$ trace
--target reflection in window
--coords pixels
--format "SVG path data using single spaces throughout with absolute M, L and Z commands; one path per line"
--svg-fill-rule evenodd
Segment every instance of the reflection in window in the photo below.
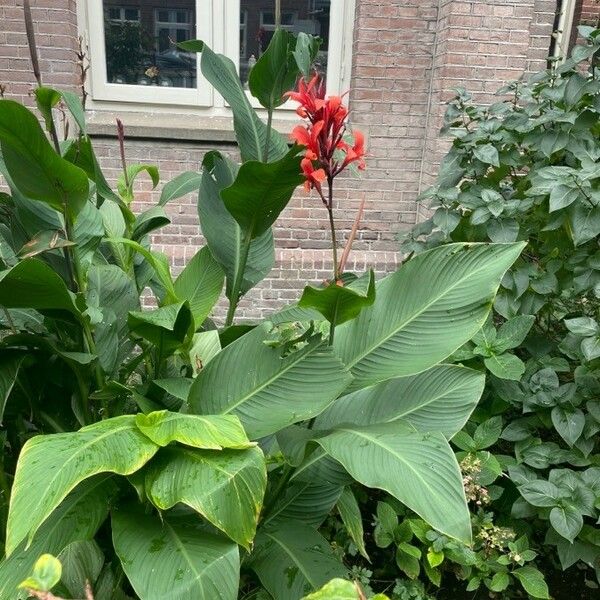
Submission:
M 107 79 L 108 83 L 165 86 L 189 88 L 196 87 L 196 55 L 177 50 L 176 43 L 196 38 L 196 23 L 195 0 L 103 0 L 105 20 L 105 36 Z
M 243 82 L 247 82 L 249 70 L 267 47 L 275 30 L 275 21 L 274 2 L 270 0 L 241 0 L 240 31 L 240 76 Z M 322 75 L 326 75 L 329 37 L 330 0 L 281 0 L 281 27 L 295 34 L 302 32 L 320 36 L 323 41 L 315 66 Z

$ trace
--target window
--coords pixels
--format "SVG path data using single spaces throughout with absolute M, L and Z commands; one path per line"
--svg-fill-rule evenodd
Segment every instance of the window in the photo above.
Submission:
M 248 72 L 268 45 L 275 29 L 274 0 L 90 0 L 79 4 L 80 22 L 89 43 L 91 108 L 101 108 L 106 101 L 143 105 L 174 105 L 224 110 L 224 102 L 203 78 L 199 68 L 199 55 L 178 50 L 177 42 L 196 38 L 204 40 L 217 52 L 225 54 L 236 64 L 242 82 L 247 85 Z M 305 32 L 320 36 L 324 41 L 315 65 L 326 78 L 329 92 L 336 93 L 348 90 L 354 0 L 282 0 L 281 25 L 293 33 Z

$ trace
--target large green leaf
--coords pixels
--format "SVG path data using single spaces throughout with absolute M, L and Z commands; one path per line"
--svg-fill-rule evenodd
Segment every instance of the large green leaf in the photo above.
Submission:
M 12 490 L 7 526 L 6 555 L 12 554 L 21 541 L 28 537 L 29 543 L 40 526 L 60 503 L 80 482 L 99 473 L 110 472 L 125 475 L 133 473 L 143 466 L 155 453 L 159 447 L 137 429 L 133 414 L 106 420 L 90 425 L 72 433 L 36 436 L 26 442 L 19 457 Z M 35 481 L 35 492 L 31 489 Z
M 417 375 L 387 380 L 377 385 L 360 390 L 340 398 L 318 417 L 314 427 L 321 429 L 328 429 L 344 423 L 351 423 L 357 425 L 369 425 L 402 419 L 410 423 L 419 431 L 440 431 L 449 439 L 462 429 L 477 403 L 483 391 L 485 380 L 484 373 L 456 365 L 439 365 Z
M 363 523 L 360 508 L 352 490 L 351 487 L 344 487 L 336 506 L 341 518 L 348 533 L 361 555 L 368 560 L 370 560 L 365 547 Z
M 338 358 L 317 338 L 302 348 L 284 357 L 282 348 L 272 348 L 263 343 L 269 328 L 268 322 L 240 338 L 222 350 L 198 375 L 191 389 L 188 401 L 193 412 L 200 414 L 237 414 L 252 440 L 275 432 L 291 424 L 316 416 L 334 400 L 349 383 L 350 376 Z
M 209 247 L 204 247 L 189 261 L 174 283 L 174 289 L 180 300 L 188 300 L 195 324 L 195 329 L 199 328 L 210 313 L 219 298 L 223 286 L 224 274 L 219 264 L 213 257 Z
M 163 206 L 169 202 L 170 200 L 177 199 L 191 192 L 196 192 L 201 186 L 202 175 L 198 172 L 189 171 L 180 174 L 172 180 L 165 184 L 162 190 L 159 205 Z
M 46 553 L 57 555 L 69 544 L 74 541 L 91 539 L 107 516 L 111 499 L 116 491 L 116 486 L 105 476 L 98 476 L 82 483 L 69 495 L 64 500 L 41 527 L 26 551 L 24 541 L 15 552 L 0 562 L 0 598 L 21 600 L 29 597 L 24 590 L 16 591 L 17 585 L 30 573 L 34 563 L 41 554 Z
M 71 598 L 81 598 L 85 597 L 86 583 L 87 581 L 94 590 L 94 585 L 100 574 L 104 563 L 104 556 L 97 543 L 93 540 L 77 540 L 66 546 L 57 557 L 62 565 L 62 570 L 61 583 L 68 591 Z
M 299 523 L 290 522 L 278 524 L 275 528 L 261 531 L 256 539 L 255 548 L 249 564 L 257 574 L 262 584 L 275 600 L 298 600 L 308 593 L 319 588 L 332 579 L 346 576 L 346 569 L 334 555 L 330 544 L 312 527 Z
M 138 506 L 112 512 L 113 543 L 125 573 L 140 600 L 236 600 L 239 580 L 239 553 L 237 545 L 223 537 L 212 534 L 201 528 L 198 520 L 188 517 L 179 519 L 146 515 Z
M 79 316 L 79 311 L 75 303 L 75 296 L 68 290 L 66 285 L 57 273 L 46 263 L 36 258 L 30 258 L 21 261 L 11 269 L 0 272 L 0 305 L 9 308 L 33 308 L 39 310 L 65 310 Z
M 89 188 L 87 175 L 80 169 L 58 155 L 51 146 L 36 117 L 24 106 L 14 101 L 0 99 L 0 142 L 4 161 L 14 184 L 25 197 L 45 202 L 57 210 L 63 212 L 67 210 L 74 220 L 88 198 Z
M 158 347 L 163 357 L 171 354 L 181 346 L 191 332 L 192 316 L 187 302 L 182 302 L 161 307 L 153 310 L 143 311 L 130 311 L 128 319 L 128 324 L 131 331 L 146 339 Z
M 276 162 L 266 163 L 255 161 L 246 161 L 240 168 L 235 179 L 231 185 L 221 191 L 221 196 L 228 211 L 234 218 L 242 230 L 242 236 L 247 241 L 253 240 L 265 234 L 276 220 L 291 198 L 294 191 L 305 180 L 301 173 L 300 163 L 302 159 L 300 152 L 302 147 L 294 146 L 285 156 Z
M 350 389 L 359 389 L 393 377 L 406 376 L 421 372 L 443 360 L 472 337 L 485 321 L 503 274 L 517 258 L 525 245 L 519 244 L 449 244 L 418 255 L 378 284 L 376 304 L 363 310 L 357 318 L 338 327 L 334 347 L 355 378 Z
M 234 127 L 241 154 L 243 161 L 252 160 L 261 160 L 267 139 L 267 126 L 260 119 L 251 105 L 241 84 L 240 79 L 233 61 L 224 55 L 214 53 L 202 40 L 191 40 L 177 44 L 183 49 L 190 52 L 202 52 L 201 69 L 204 76 L 222 96 L 233 111 Z M 283 136 L 276 131 L 272 129 L 269 147 L 269 156 L 272 160 L 276 160 L 284 156 L 287 151 L 287 145 Z
M 244 450 L 201 450 L 178 447 L 169 447 L 161 451 L 151 464 L 145 479 L 145 489 L 149 499 L 161 510 L 166 510 L 181 502 L 192 508 L 236 542 L 248 549 L 254 537 L 267 481 L 266 465 L 262 451 L 258 447 Z
M 146 415 L 140 413 L 136 417 L 136 423 L 139 429 L 156 444 L 160 446 L 166 446 L 175 441 L 195 448 L 219 450 L 224 448 L 239 449 L 245 449 L 257 445 L 249 441 L 243 428 L 238 418 L 232 415 L 211 415 L 203 416 L 165 411 L 156 411 Z
M 263 107 L 273 110 L 285 102 L 284 94 L 294 88 L 299 73 L 299 69 L 293 53 L 296 45 L 296 39 L 293 34 L 279 27 L 273 35 L 267 48 L 262 54 L 250 72 L 248 80 L 250 91 Z
M 331 323 L 335 325 L 341 324 L 356 317 L 364 307 L 372 305 L 375 300 L 375 283 L 374 274 L 372 270 L 348 286 L 343 286 L 333 283 L 321 288 L 315 288 L 311 286 L 306 287 L 298 304 L 300 308 L 313 308 L 321 314 Z
M 220 264 L 226 275 L 226 295 L 231 301 L 233 284 L 242 268 L 242 230 L 227 209 L 219 193 L 234 182 L 237 171 L 237 165 L 218 153 L 212 153 L 204 159 L 204 168 L 198 202 L 198 210 L 202 232 L 214 257 Z M 275 262 L 272 230 L 268 230 L 261 236 L 251 241 L 240 292 L 243 295 L 265 277 L 273 267 Z
M 443 435 L 438 432 L 417 432 L 410 424 L 399 421 L 362 427 L 342 427 L 316 440 L 334 459 L 338 460 L 355 479 L 366 486 L 385 490 L 409 507 L 437 530 L 459 540 L 470 542 L 471 530 L 469 514 L 462 483 L 462 477 L 455 456 Z

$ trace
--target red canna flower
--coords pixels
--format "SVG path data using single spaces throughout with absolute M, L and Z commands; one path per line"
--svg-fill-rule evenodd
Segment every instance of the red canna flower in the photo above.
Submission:
M 307 192 L 314 187 L 322 196 L 321 183 L 325 181 L 327 177 L 324 169 L 320 168 L 315 170 L 312 159 L 310 158 L 304 158 L 301 162 L 301 168 L 306 179 L 304 186 Z
M 305 159 L 310 163 L 310 169 L 307 162 L 302 168 L 307 179 L 306 189 L 317 189 L 325 205 L 329 204 L 322 194 L 320 183 L 326 179 L 330 182 L 351 163 L 358 162 L 358 169 L 365 169 L 364 154 L 364 135 L 358 131 L 354 132 L 354 144 L 351 145 L 343 139 L 347 128 L 348 109 L 344 106 L 342 96 L 331 96 L 325 99 L 325 84 L 316 74 L 307 84 L 302 77 L 298 83 L 297 91 L 288 91 L 285 95 L 300 104 L 296 113 L 308 121 L 306 126 L 296 126 L 291 134 L 291 138 L 296 142 L 306 147 Z M 314 173 L 318 173 L 317 179 L 314 179 Z

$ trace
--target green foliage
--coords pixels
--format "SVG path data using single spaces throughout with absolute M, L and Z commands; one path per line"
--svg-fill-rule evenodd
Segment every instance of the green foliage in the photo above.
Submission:
M 434 211 L 430 219 L 416 227 L 403 241 L 403 248 L 416 253 L 448 243 L 528 241 L 526 249 L 503 278 L 492 316 L 472 340 L 454 353 L 452 360 L 489 373 L 482 401 L 463 431 L 453 438 L 459 460 L 477 473 L 465 476 L 467 499 L 492 511 L 494 520 L 510 525 L 521 536 L 508 547 L 513 556 L 530 557 L 527 541 L 549 562 L 558 563 L 566 570 L 576 564 L 582 569 L 594 569 L 599 577 L 600 540 L 593 532 L 599 516 L 598 452 L 600 371 L 598 238 L 600 234 L 600 82 L 597 64 L 600 48 L 599 32 L 583 27 L 584 46 L 576 46 L 570 59 L 532 77 L 528 82 L 514 82 L 498 92 L 506 98 L 488 107 L 475 106 L 467 92 L 461 89 L 448 108 L 444 130 L 453 137 L 453 145 L 442 164 L 438 181 L 425 195 Z M 470 580 L 470 590 L 482 585 L 500 593 L 519 583 L 532 598 L 549 597 L 542 573 L 531 564 L 523 564 L 507 573 L 502 570 Z
M 157 188 L 160 174 L 152 164 L 126 165 L 114 192 L 102 173 L 86 130 L 83 110 L 71 97 L 47 88 L 36 93 L 49 133 L 57 98 L 63 98 L 79 126 L 77 138 L 52 147 L 33 112 L 14 102 L 0 101 L 1 170 L 9 187 L 0 221 L 0 398 L 4 419 L 0 509 L 5 558 L 0 562 L 0 597 L 25 597 L 19 582 L 67 597 L 83 597 L 88 581 L 97 599 L 237 599 L 240 588 L 278 600 L 300 600 L 333 580 L 353 577 L 339 552 L 324 535 L 328 517 L 336 507 L 358 551 L 367 556 L 361 510 L 355 496 L 365 487 L 389 492 L 391 501 L 411 507 L 449 540 L 470 540 L 472 530 L 458 463 L 448 441 L 468 419 L 481 393 L 484 377 L 474 369 L 439 364 L 472 338 L 486 321 L 503 276 L 518 257 L 524 244 L 456 244 L 426 252 L 378 283 L 372 274 L 343 274 L 346 285 L 305 292 L 302 302 L 259 324 L 234 325 L 238 300 L 266 276 L 274 262 L 272 226 L 301 182 L 300 147 L 288 149 L 284 139 L 254 112 L 231 62 L 198 41 L 184 43 L 186 49 L 201 52 L 201 71 L 231 106 L 243 163 L 239 165 L 216 152 L 206 153 L 200 173 L 185 173 L 163 187 L 159 204 L 134 215 L 135 178 L 148 176 Z M 300 73 L 307 75 L 319 44 L 315 38 L 279 32 L 250 77 L 252 90 L 271 112 Z M 151 249 L 150 235 L 169 223 L 164 204 L 196 189 L 199 193 L 198 215 L 207 242 L 174 281 L 167 257 Z M 401 531 L 395 562 L 412 578 L 418 573 L 421 550 Z M 230 307 L 222 330 L 210 317 L 224 284 Z M 517 343 L 522 327 L 499 334 L 506 349 Z M 379 538 L 396 542 L 397 532 L 389 533 L 382 504 Z M 475 431 L 473 439 L 479 452 L 495 432 Z M 553 518 L 571 532 L 570 514 L 564 511 Z M 413 585 L 395 597 L 415 597 L 422 591 Z M 140 298 L 150 289 L 151 307 Z M 521 573 L 535 587 L 535 574 Z M 364 415 L 356 408 L 362 403 L 370 409 Z

